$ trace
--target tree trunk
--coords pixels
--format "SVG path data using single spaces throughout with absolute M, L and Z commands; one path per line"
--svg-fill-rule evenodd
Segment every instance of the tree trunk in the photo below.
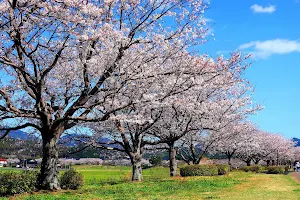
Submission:
M 279 153 L 277 149 L 276 163 L 277 166 L 279 166 Z
M 176 153 L 176 149 L 174 147 L 174 143 L 175 142 L 169 144 L 169 160 L 170 176 L 172 177 L 177 175 L 177 168 Z
M 266 162 L 268 167 L 269 165 L 270 167 L 270 160 L 268 160 Z
M 232 170 L 231 157 L 232 156 L 228 156 L 228 164 L 230 168 L 229 168 L 231 172 Z
M 197 160 L 193 159 L 193 164 L 200 164 L 201 161 L 204 156 L 204 154 L 202 154 L 202 156 L 201 154 Z
M 258 165 L 260 160 L 255 160 L 255 164 Z
M 142 174 L 142 170 L 141 155 L 137 153 L 136 152 L 132 158 L 131 157 L 132 167 L 132 181 L 142 181 L 143 179 Z
M 42 160 L 40 173 L 39 177 L 38 182 L 39 189 L 50 190 L 58 190 L 61 188 L 60 187 L 58 179 L 58 170 L 57 166 L 58 160 L 58 154 L 57 143 L 59 138 L 58 134 L 47 134 L 49 135 L 44 135 L 43 140 L 43 156 Z
M 247 166 L 251 166 L 251 160 L 249 161 L 250 160 L 246 161 Z

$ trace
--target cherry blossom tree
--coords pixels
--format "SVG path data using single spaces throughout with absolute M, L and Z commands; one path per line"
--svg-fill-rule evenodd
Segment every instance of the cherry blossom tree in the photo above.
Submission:
M 160 144 L 158 148 L 167 149 L 169 153 L 169 160 L 170 176 L 177 176 L 177 169 L 176 154 L 177 156 L 176 142 L 185 135 L 192 132 L 196 130 L 195 122 L 193 118 L 192 113 L 187 110 L 180 109 L 179 106 L 173 105 L 171 108 L 166 110 L 163 115 L 159 121 L 151 131 L 151 133 L 155 139 L 151 144 Z
M 231 81 L 235 83 L 229 87 L 219 88 L 217 95 L 210 99 L 207 105 L 205 106 L 206 110 L 205 115 L 202 116 L 198 122 L 201 128 L 197 130 L 196 134 L 188 134 L 181 138 L 180 153 L 181 158 L 189 164 L 199 164 L 203 156 L 217 147 L 222 141 L 226 140 L 230 137 L 231 133 L 224 131 L 228 127 L 229 127 L 238 122 L 246 119 L 248 115 L 256 113 L 257 111 L 263 108 L 258 105 L 253 105 L 251 99 L 251 93 L 248 92 L 252 90 L 244 79 L 239 79 L 239 81 Z M 237 77 L 242 78 L 238 76 Z
M 293 156 L 292 152 L 295 144 L 292 140 L 286 138 L 279 134 L 274 134 L 256 129 L 257 130 L 250 131 L 247 135 L 245 142 L 240 143 L 239 148 L 236 149 L 236 155 L 248 165 L 246 166 L 250 166 L 252 160 L 256 165 L 262 160 L 266 162 L 268 166 L 271 164 L 273 165 L 278 164 L 281 159 L 286 159 L 291 160 Z
M 285 160 L 285 162 L 291 160 L 292 160 L 293 156 L 293 154 L 292 154 L 295 144 L 291 139 L 288 139 L 283 136 L 279 134 L 273 134 L 265 132 L 265 136 L 263 140 L 260 141 L 261 147 L 261 148 L 257 157 L 254 158 L 257 160 L 263 160 L 267 162 L 267 165 L 273 164 L 279 165 L 281 160 Z
M 239 65 L 243 59 L 239 54 L 234 54 L 233 57 L 225 61 L 220 57 L 218 61 L 214 61 L 206 56 L 185 56 L 183 61 L 181 56 L 175 63 L 183 69 L 177 78 L 173 87 L 167 86 L 170 92 L 163 98 L 155 102 L 145 104 L 141 101 L 137 104 L 128 107 L 128 109 L 122 111 L 122 115 L 126 115 L 125 119 L 120 114 L 111 116 L 109 120 L 102 122 L 99 126 L 92 124 L 92 129 L 102 137 L 104 135 L 113 139 L 109 144 L 97 142 L 96 136 L 93 141 L 83 142 L 94 147 L 108 148 L 115 150 L 124 152 L 130 157 L 133 168 L 132 173 L 132 180 L 142 181 L 141 159 L 145 146 L 161 144 L 167 144 L 170 156 L 170 176 L 176 175 L 176 154 L 175 143 L 182 137 L 189 133 L 195 132 L 202 129 L 202 123 L 213 123 L 216 127 L 205 125 L 213 130 L 218 126 L 218 128 L 225 126 L 231 120 L 235 120 L 243 114 L 254 112 L 254 108 L 241 110 L 239 106 L 244 106 L 250 102 L 248 97 L 232 100 L 225 99 L 226 95 L 220 92 L 228 91 L 232 92 L 235 87 L 234 95 L 238 94 L 244 96 L 237 90 L 244 91 L 250 88 L 241 85 L 242 83 L 240 77 L 235 75 L 243 73 L 244 66 Z M 156 87 L 154 95 L 161 93 L 166 84 L 162 83 L 160 87 Z M 223 112 L 235 112 L 235 109 L 239 109 L 238 113 L 224 116 Z M 224 105 L 219 105 L 212 101 L 213 97 L 219 103 Z M 162 81 L 166 82 L 171 77 L 165 77 Z M 210 117 L 217 116 L 217 112 L 219 117 L 214 117 L 215 122 L 210 119 Z M 111 145 L 120 145 L 115 148 L 111 148 Z M 154 82 L 160 84 L 160 79 Z M 127 95 L 132 94 L 137 96 L 134 92 Z M 222 107 L 223 113 L 219 111 Z M 151 88 L 150 84 L 147 88 Z M 240 105 L 236 105 L 238 101 Z M 186 65 L 190 66 L 187 69 Z M 216 99 L 215 95 L 219 96 Z M 222 96 L 223 99 L 218 99 Z
M 262 158 L 257 155 L 260 155 L 264 152 L 259 149 L 261 148 L 260 145 L 262 140 L 264 140 L 266 135 L 262 132 L 259 130 L 255 130 L 253 131 L 247 135 L 243 143 L 241 143 L 239 147 L 235 152 L 237 157 L 241 160 L 245 162 L 247 166 L 250 166 L 252 161 L 258 163 L 256 159 L 260 158 L 259 159 L 258 161 Z
M 300 159 L 300 147 L 298 146 L 297 146 L 293 148 L 291 154 L 291 158 L 292 156 L 291 161 L 299 161 Z
M 139 104 L 133 104 L 121 112 L 112 114 L 109 120 L 98 125 L 92 124 L 92 128 L 99 134 L 102 136 L 103 131 L 109 137 L 113 139 L 113 143 L 105 144 L 98 143 L 96 136 L 93 142 L 89 141 L 87 145 L 91 142 L 94 147 L 99 147 L 103 148 L 115 144 L 120 146 L 111 149 L 124 152 L 130 157 L 133 169 L 132 170 L 132 181 L 142 181 L 142 171 L 141 160 L 145 145 L 153 145 L 158 143 L 153 140 L 153 125 L 157 123 L 161 119 L 163 115 L 171 105 L 181 104 L 183 102 L 178 102 L 178 95 L 186 92 L 197 85 L 196 81 L 191 80 L 191 74 L 186 71 L 182 70 L 187 68 L 195 61 L 189 56 L 184 56 L 172 61 L 171 65 L 181 69 L 181 72 L 179 73 L 172 72 L 165 76 L 158 78 L 153 76 L 150 80 L 149 85 L 143 89 L 145 91 L 141 94 L 135 94 L 133 91 L 124 95 L 130 98 L 139 98 Z M 135 84 L 138 88 L 142 85 L 135 79 Z M 144 94 L 147 90 L 152 91 L 147 96 Z
M 229 134 L 229 136 L 225 139 L 221 140 L 215 148 L 211 151 L 212 153 L 225 154 L 228 160 L 228 164 L 230 167 L 230 169 L 232 169 L 231 160 L 234 155 L 235 157 L 236 151 L 237 151 L 246 143 L 247 143 L 253 132 L 257 130 L 257 129 L 252 123 L 248 122 L 240 122 L 236 123 L 233 123 L 220 131 L 225 132 L 221 134 Z
M 176 83 L 181 70 L 175 63 L 177 58 L 186 55 L 186 48 L 203 43 L 208 30 L 205 25 L 203 13 L 207 6 L 202 0 L 162 0 L 138 1 L 134 0 L 126 1 L 89 1 L 67 0 L 57 1 L 51 0 L 41 1 L 5 0 L 0 2 L 0 72 L 3 77 L 0 84 L 0 121 L 4 124 L 1 128 L 6 134 L 13 130 L 25 128 L 33 128 L 41 133 L 43 141 L 43 157 L 39 181 L 41 189 L 59 189 L 57 163 L 58 154 L 57 147 L 57 141 L 63 133 L 81 123 L 107 121 L 113 113 L 117 121 L 129 121 L 128 116 L 123 113 L 140 104 L 144 105 L 148 102 L 158 103 L 167 96 L 173 96 L 171 88 L 176 87 L 179 83 L 184 87 L 189 87 L 192 81 L 184 80 Z M 162 86 L 161 93 L 153 95 L 153 91 Z M 170 77 L 166 82 L 160 80 L 166 77 Z
M 221 56 L 216 61 L 205 56 L 196 57 L 196 62 L 194 71 L 190 68 L 190 73 L 197 84 L 186 92 L 176 96 L 179 100 L 174 104 L 163 112 L 161 118 L 151 129 L 151 133 L 155 138 L 151 144 L 160 144 L 165 143 L 169 151 L 170 169 L 170 175 L 175 176 L 177 171 L 176 156 L 177 152 L 176 148 L 181 144 L 184 148 L 181 148 L 181 157 L 189 163 L 191 162 L 186 158 L 187 154 L 184 155 L 185 150 L 189 149 L 194 163 L 198 163 L 194 149 L 194 145 L 199 143 L 199 137 L 205 130 L 210 132 L 219 130 L 226 126 L 233 121 L 240 119 L 260 108 L 256 106 L 248 107 L 252 102 L 249 101 L 250 97 L 244 94 L 252 90 L 247 81 L 240 77 L 248 65 L 244 62 L 245 60 L 240 53 L 234 53 L 231 58 L 226 59 Z M 204 154 L 208 151 L 210 144 L 199 158 L 201 159 Z M 214 136 L 219 136 L 219 133 L 215 133 Z M 161 146 L 158 148 L 166 148 Z

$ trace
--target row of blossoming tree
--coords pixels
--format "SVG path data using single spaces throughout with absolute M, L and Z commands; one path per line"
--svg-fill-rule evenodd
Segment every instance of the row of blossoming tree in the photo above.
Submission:
M 178 148 L 185 149 L 179 154 L 189 163 L 199 163 L 205 152 L 215 150 L 245 155 L 247 151 L 254 153 L 253 147 L 244 147 L 241 141 L 235 140 L 237 134 L 242 134 L 238 139 L 255 140 L 256 136 L 248 137 L 253 127 L 245 122 L 248 115 L 253 114 L 262 107 L 251 103 L 252 88 L 242 76 L 248 65 L 246 61 L 249 57 L 235 52 L 228 58 L 221 57 L 213 59 L 207 55 L 199 54 L 200 45 L 206 42 L 210 30 L 203 15 L 209 4 L 205 1 L 199 0 L 46 0 L 2 0 L 0 4 L 0 106 L 1 138 L 5 137 L 11 130 L 24 129 L 38 131 L 43 141 L 43 156 L 39 184 L 41 189 L 59 189 L 57 162 L 58 157 L 57 144 L 60 137 L 67 132 L 79 130 L 89 130 L 87 135 L 80 141 L 89 146 L 105 148 L 124 152 L 130 157 L 133 168 L 132 180 L 142 180 L 141 160 L 144 150 L 157 146 L 169 149 L 171 175 L 176 175 L 176 157 Z M 274 153 L 267 150 L 259 156 L 251 154 L 251 159 L 266 159 Z M 99 142 L 98 137 L 106 136 L 111 139 L 109 144 Z M 202 151 L 196 153 L 193 149 L 197 143 L 202 145 Z M 233 143 L 244 148 L 234 148 Z

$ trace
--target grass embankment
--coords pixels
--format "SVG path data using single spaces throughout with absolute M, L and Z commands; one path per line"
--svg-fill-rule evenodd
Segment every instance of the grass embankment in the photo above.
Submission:
M 229 175 L 216 177 L 191 177 L 183 178 L 179 177 L 173 178 L 169 178 L 168 172 L 168 168 L 156 168 L 148 169 L 143 171 L 144 181 L 139 183 L 132 183 L 130 180 L 131 167 L 77 166 L 76 170 L 80 172 L 84 175 L 85 181 L 84 187 L 76 191 L 61 191 L 53 193 L 45 192 L 16 196 L 15 199 L 36 200 L 47 200 L 68 199 L 72 200 L 89 199 L 169 199 L 178 199 L 182 200 L 189 199 L 208 199 L 241 200 L 258 200 L 262 199 L 264 200 L 300 199 L 300 185 L 289 175 L 278 175 L 260 174 L 240 172 L 234 172 Z

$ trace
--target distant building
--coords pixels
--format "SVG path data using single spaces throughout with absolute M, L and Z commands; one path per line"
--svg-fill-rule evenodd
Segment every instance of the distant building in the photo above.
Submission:
M 7 160 L 4 158 L 0 158 L 0 167 L 2 167 L 6 165 L 7 165 Z

